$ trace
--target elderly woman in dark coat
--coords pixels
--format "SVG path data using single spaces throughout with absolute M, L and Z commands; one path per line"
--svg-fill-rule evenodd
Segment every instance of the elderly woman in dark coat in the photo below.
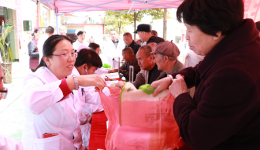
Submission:
M 174 115 L 180 130 L 180 134 L 186 144 L 194 150 L 260 150 L 260 68 L 260 42 L 259 33 L 252 19 L 243 19 L 244 9 L 243 0 L 184 0 L 177 10 L 177 17 L 180 22 L 183 21 L 187 29 L 186 35 L 186 39 L 193 44 L 195 53 L 200 55 L 205 56 L 204 60 L 195 67 L 187 68 L 161 80 L 153 82 L 152 86 L 156 87 L 154 96 L 160 91 L 169 88 L 173 96 L 176 98 L 173 107 Z M 196 87 L 194 99 L 187 93 L 187 88 Z
M 34 72 L 37 67 L 39 64 L 39 58 L 38 45 L 37 47 L 38 40 L 41 34 L 40 30 L 36 29 L 35 28 L 33 35 L 32 33 L 33 38 L 32 39 L 28 44 L 28 53 L 30 58 L 29 63 L 29 68 Z

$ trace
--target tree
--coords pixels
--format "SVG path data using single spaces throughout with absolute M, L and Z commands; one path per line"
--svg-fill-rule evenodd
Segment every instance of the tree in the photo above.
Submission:
M 152 16 L 152 18 L 153 20 L 158 19 L 162 19 L 164 15 L 164 10 L 162 9 L 148 9 L 146 10 L 138 11 L 134 13 L 125 14 L 123 13 L 111 11 L 107 11 L 104 19 L 103 22 L 106 26 L 106 33 L 108 33 L 112 30 L 116 30 L 120 35 L 121 32 L 125 32 L 125 26 L 133 24 L 132 25 L 134 26 L 134 30 L 136 30 L 136 24 L 137 20 L 139 23 L 145 15 Z M 122 10 L 122 12 L 128 12 L 128 10 Z M 134 39 L 136 39 L 136 35 L 134 35 Z M 152 23 L 151 21 L 150 23 Z
M 107 11 L 104 19 L 103 22 L 106 26 L 106 33 L 108 33 L 112 30 L 116 30 L 120 35 L 122 33 L 120 32 L 125 32 L 125 26 L 129 25 L 130 24 L 131 24 L 129 17 L 128 19 L 129 15 L 130 14 L 126 14 L 112 11 Z
M 167 9 L 164 9 L 163 23 L 163 36 L 164 40 L 166 40 L 167 34 Z
M 134 32 L 136 29 L 136 23 L 137 21 L 141 21 L 141 19 L 145 16 L 143 15 L 147 15 L 152 16 L 152 20 L 158 19 L 162 19 L 163 17 L 163 13 L 164 15 L 163 9 L 149 9 L 140 11 L 134 13 L 133 18 L 130 19 L 134 22 Z M 134 40 L 136 40 L 136 33 L 134 36 Z M 151 21 L 150 23 L 152 23 Z

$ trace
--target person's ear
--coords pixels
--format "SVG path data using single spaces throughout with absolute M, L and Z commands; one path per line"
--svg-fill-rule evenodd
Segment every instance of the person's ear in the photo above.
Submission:
M 222 32 L 223 31 L 219 31 L 215 34 L 218 36 L 213 36 L 213 40 L 219 40 L 220 36 L 221 38 Z
M 47 65 L 47 67 L 51 66 L 51 63 L 49 57 L 43 57 L 44 60 L 46 65 Z
M 154 56 L 152 55 L 149 56 L 150 62 L 156 61 L 154 59 Z
M 88 65 L 86 64 L 84 64 L 83 68 L 86 70 L 88 70 Z
M 169 59 L 168 56 L 164 56 L 163 59 L 165 62 L 168 62 Z

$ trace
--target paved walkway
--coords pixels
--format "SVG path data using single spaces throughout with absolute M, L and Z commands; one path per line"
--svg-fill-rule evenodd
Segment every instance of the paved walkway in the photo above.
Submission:
M 8 94 L 7 99 L 2 99 L 0 102 L 0 135 L 8 137 L 16 140 L 21 141 L 24 121 L 24 108 L 22 95 L 23 93 L 23 80 L 26 75 L 31 72 L 29 68 L 29 58 L 28 56 L 24 54 L 20 54 L 20 62 L 16 62 L 12 63 L 12 74 L 12 83 L 10 84 L 5 84 L 4 86 L 8 88 Z

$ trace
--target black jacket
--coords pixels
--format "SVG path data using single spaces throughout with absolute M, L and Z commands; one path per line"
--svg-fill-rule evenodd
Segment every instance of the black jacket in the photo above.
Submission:
M 130 65 L 134 67 L 134 76 L 133 81 L 135 81 L 136 75 L 140 70 L 140 65 L 139 67 L 138 62 L 136 58 L 135 56 L 131 63 L 124 62 L 122 66 L 121 65 L 120 69 L 124 70 L 122 73 L 127 80 L 128 82 L 129 80 L 129 67 Z
M 134 53 L 135 54 L 136 54 L 141 46 L 141 45 L 136 42 L 133 40 L 133 42 L 128 46 L 125 47 L 131 47 L 133 49 Z

